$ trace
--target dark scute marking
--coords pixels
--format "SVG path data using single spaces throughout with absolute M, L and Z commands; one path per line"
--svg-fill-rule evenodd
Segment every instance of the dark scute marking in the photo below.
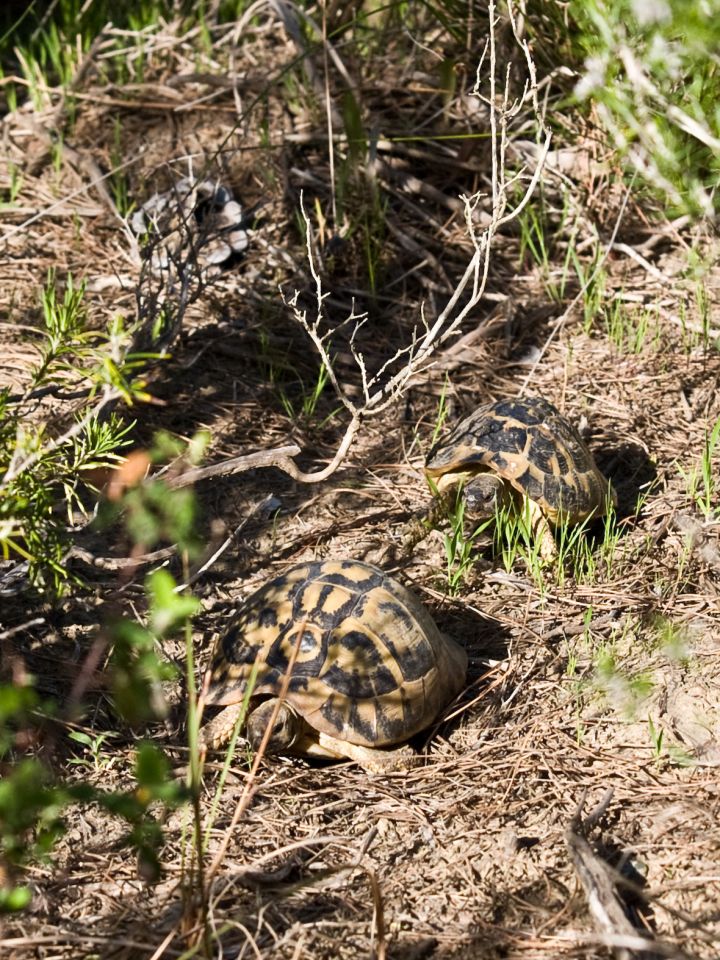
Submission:
M 348 726 L 353 732 L 352 740 L 356 740 L 355 733 L 359 734 L 362 739 L 369 743 L 375 743 L 378 739 L 377 732 L 374 724 L 369 722 L 361 713 L 356 702 L 352 702 L 350 708 L 348 722 Z
M 482 407 L 457 423 L 445 437 L 440 439 L 431 449 L 426 459 L 426 466 L 438 468 L 456 460 L 458 455 L 458 448 L 474 449 L 478 447 L 486 447 L 491 444 L 484 444 L 482 438 L 492 436 L 502 429 L 503 424 L 487 417 L 487 407 Z
M 575 430 L 574 428 L 569 428 L 563 437 L 563 443 L 566 450 L 573 462 L 585 465 L 592 456 L 589 451 L 584 441 Z
M 432 647 L 420 630 L 415 621 L 402 606 L 391 601 L 379 603 L 379 608 L 385 613 L 403 621 L 406 637 L 412 630 L 417 638 L 417 642 L 399 645 L 394 642 L 392 633 L 383 636 L 383 640 L 401 671 L 404 680 L 408 682 L 417 680 L 429 673 L 435 667 L 435 659 Z
M 343 647 L 351 652 L 363 669 L 370 669 L 381 661 L 381 655 L 372 639 L 365 632 L 358 630 L 348 630 L 341 635 L 337 640 Z
M 310 681 L 315 679 L 315 673 L 308 676 L 303 672 L 299 670 L 294 670 L 289 682 L 288 689 L 289 693 L 294 693 L 303 692 L 308 689 Z M 278 674 L 277 683 L 279 689 L 283 679 L 283 674 Z
M 391 671 L 382 665 L 380 653 L 370 637 L 358 631 L 348 631 L 339 641 L 343 647 L 352 653 L 352 666 L 348 665 L 342 667 L 337 663 L 332 662 L 328 669 L 322 672 L 322 680 L 335 691 L 352 699 L 367 699 L 388 693 L 396 689 L 397 683 Z
M 345 723 L 343 711 L 335 706 L 335 698 L 332 694 L 324 703 L 321 708 L 320 713 L 327 721 L 338 733 L 342 733 Z
M 569 506 L 567 499 L 563 492 L 564 484 L 559 478 L 551 475 L 547 475 L 543 477 L 543 495 L 546 502 L 556 509 L 567 509 Z
M 259 613 L 257 618 L 259 626 L 263 628 L 271 627 L 277 625 L 277 610 L 271 607 L 264 607 Z
M 360 579 L 339 573 L 326 574 L 319 578 L 329 584 L 345 587 L 349 591 L 355 594 L 367 592 L 382 583 L 384 576 L 381 570 L 358 562 L 348 561 L 342 565 L 349 568 L 362 568 L 366 569 L 366 575 Z
M 548 417 L 556 415 L 558 412 L 554 406 L 541 398 L 527 398 L 520 400 L 509 400 L 499 401 L 489 407 L 488 411 L 499 417 L 514 420 L 527 426 L 533 426 L 538 424 Z
M 324 608 L 325 604 L 326 604 L 329 597 L 334 591 L 337 588 L 332 584 L 325 583 L 320 590 L 318 608 Z
M 503 423 L 488 415 L 487 409 L 481 408 L 459 423 L 449 438 L 455 442 L 462 440 L 470 445 L 479 438 L 494 435 L 503 429 Z
M 544 477 L 544 485 L 545 498 L 549 504 L 563 513 L 573 514 L 576 510 L 578 505 L 578 493 L 575 487 L 564 479 L 551 476 Z
M 529 458 L 533 465 L 543 473 L 552 473 L 551 460 L 557 451 L 555 445 L 541 437 L 540 440 L 536 440 L 532 445 Z
M 322 615 L 328 615 L 324 608 L 330 597 L 339 593 L 338 586 L 347 594 L 348 598 L 346 602 L 342 604 L 329 614 L 334 622 L 340 617 L 346 617 L 355 604 L 358 590 L 356 583 L 340 577 L 340 583 L 337 574 L 330 577 L 322 577 L 323 585 L 319 595 L 318 612 Z M 337 603 L 337 595 L 334 602 Z
M 528 496 L 532 500 L 537 501 L 541 499 L 543 495 L 543 485 L 530 470 L 526 470 L 522 475 L 517 478 L 517 484 Z
M 367 708 L 361 712 L 356 702 L 352 702 L 348 705 L 341 697 L 339 701 L 339 706 L 335 706 L 337 701 L 335 696 L 330 696 L 323 705 L 320 712 L 329 725 L 337 732 L 340 738 L 353 743 L 360 743 L 373 744 L 377 742 L 384 743 L 384 737 L 379 735 L 372 720 L 373 715 Z
M 362 734 L 369 740 L 369 733 L 373 743 L 380 745 L 394 743 L 407 738 L 413 725 L 413 718 L 407 710 L 408 700 L 403 697 L 403 709 L 401 715 L 388 714 L 379 701 L 374 704 L 374 712 L 375 724 L 374 729 L 364 724 L 367 731 Z M 351 713 L 351 720 L 354 727 L 363 725 L 363 720 L 355 709 Z
M 347 601 L 335 609 L 327 610 L 323 608 L 329 597 L 335 588 L 332 584 L 327 584 L 321 589 L 317 605 L 313 605 L 313 609 L 308 611 L 304 589 L 299 589 L 293 597 L 293 621 L 298 624 L 306 617 L 325 634 L 351 613 L 356 601 L 355 590 L 349 595 Z M 302 584 L 303 588 L 310 584 Z M 319 578 L 325 581 L 325 577 Z
M 247 622 L 244 617 L 228 629 L 222 638 L 221 644 L 223 657 L 230 663 L 237 664 L 253 664 L 258 655 L 260 648 L 256 645 L 247 644 L 242 640 L 246 627 Z
M 493 439 L 492 446 L 493 451 L 501 453 L 523 453 L 527 442 L 527 432 L 524 427 L 516 426 L 511 426 L 503 431 L 497 433 Z
M 396 620 L 401 622 L 405 631 L 409 631 L 413 629 L 416 621 L 402 603 L 390 597 L 391 598 L 380 600 L 374 599 L 373 605 L 386 617 L 391 620 Z M 358 612 L 360 616 L 365 615 L 365 602 L 359 608 Z
M 323 561 L 312 561 L 306 564 L 307 570 L 306 575 L 304 580 L 298 581 L 298 587 L 301 587 L 305 583 L 316 580 L 320 574 L 323 566 Z M 295 568 L 291 568 L 291 570 L 287 571 L 286 576 L 294 572 Z
M 560 472 L 562 475 L 566 475 L 570 473 L 571 467 L 570 461 L 561 447 L 557 446 L 555 450 Z

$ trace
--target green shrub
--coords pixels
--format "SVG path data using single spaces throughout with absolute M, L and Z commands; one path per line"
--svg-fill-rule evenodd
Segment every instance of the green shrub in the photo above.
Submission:
M 718 209 L 717 181 L 720 170 L 720 113 L 716 107 L 720 96 L 720 0 L 589 0 L 570 5 L 577 27 L 576 42 L 586 59 L 574 92 L 580 100 L 592 100 L 614 146 L 621 151 L 640 176 L 666 199 L 677 212 L 710 215 Z

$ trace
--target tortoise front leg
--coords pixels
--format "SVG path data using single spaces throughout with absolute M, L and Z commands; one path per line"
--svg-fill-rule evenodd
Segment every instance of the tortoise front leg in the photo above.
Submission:
M 428 536 L 430 532 L 438 526 L 448 516 L 454 505 L 457 492 L 455 487 L 442 493 L 438 493 L 432 500 L 427 509 L 412 517 L 405 525 L 400 549 L 402 557 L 406 558 L 410 556 L 416 546 Z
M 243 704 L 242 701 L 227 706 L 217 714 L 214 718 L 204 725 L 200 731 L 200 745 L 206 749 L 216 749 L 224 746 L 231 738 L 236 723 L 243 710 Z

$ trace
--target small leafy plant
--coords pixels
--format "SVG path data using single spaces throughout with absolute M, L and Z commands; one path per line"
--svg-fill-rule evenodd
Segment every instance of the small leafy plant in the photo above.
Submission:
M 495 556 L 500 558 L 504 568 L 509 574 L 519 558 L 523 560 L 538 589 L 544 593 L 545 585 L 543 571 L 546 561 L 542 554 L 542 538 L 534 527 L 534 511 L 528 498 L 523 498 L 519 506 L 513 501 L 506 503 L 500 502 L 496 507 L 493 531 L 493 551 Z
M 59 295 L 55 275 L 51 272 L 41 293 L 42 325 L 37 328 L 39 358 L 22 393 L 14 394 L 8 389 L 0 391 L 0 550 L 4 558 L 27 562 L 29 580 L 39 589 L 57 594 L 69 577 L 64 559 L 73 531 L 81 517 L 87 521 L 93 474 L 114 467 L 121 459 L 120 451 L 129 444 L 133 423 L 117 411 L 104 412 L 113 400 L 130 404 L 149 398 L 139 372 L 150 362 L 160 359 L 160 354 L 131 352 L 132 332 L 116 317 L 105 331 L 88 329 L 84 284 L 76 285 L 70 275 Z M 40 402 L 45 398 L 85 397 L 85 403 L 71 423 L 55 423 Z
M 646 671 L 637 671 L 633 673 L 627 673 L 618 662 L 615 650 L 616 643 L 612 641 L 597 649 L 594 659 L 594 684 L 597 690 L 602 693 L 609 706 L 623 715 L 626 719 L 633 719 L 637 714 L 638 709 L 651 693 L 654 687 L 653 675 Z

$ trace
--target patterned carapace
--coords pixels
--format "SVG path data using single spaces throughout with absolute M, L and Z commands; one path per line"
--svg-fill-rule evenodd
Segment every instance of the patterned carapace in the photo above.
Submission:
M 614 500 L 612 488 L 595 464 L 592 454 L 578 432 L 550 402 L 540 397 L 501 401 L 482 406 L 457 424 L 448 436 L 434 446 L 428 455 L 425 471 L 428 477 L 442 481 L 439 488 L 447 490 L 456 478 L 464 480 L 470 475 L 484 473 L 495 474 L 538 505 L 551 524 L 566 521 L 577 523 L 591 515 L 600 516 L 606 512 L 608 500 Z
M 259 664 L 252 698 L 277 697 L 294 655 L 286 700 L 312 729 L 351 743 L 374 747 L 400 743 L 429 725 L 464 685 L 467 662 L 465 651 L 454 641 L 443 636 L 422 604 L 412 593 L 378 568 L 360 561 L 322 561 L 299 564 L 260 588 L 241 605 L 228 631 L 219 639 L 210 666 L 208 704 L 231 705 L 243 700 L 253 664 Z

